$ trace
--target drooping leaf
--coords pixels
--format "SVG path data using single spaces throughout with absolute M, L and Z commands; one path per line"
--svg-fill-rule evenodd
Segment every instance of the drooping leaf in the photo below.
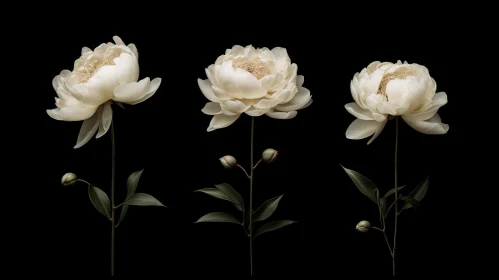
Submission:
M 232 202 L 236 205 L 237 205 L 242 209 L 244 209 L 244 202 L 242 196 L 236 191 L 230 185 L 226 183 L 222 183 L 224 184 L 220 184 L 216 185 L 216 188 L 223 192 L 225 194 L 230 198 L 231 202 Z
M 124 219 L 127 213 L 129 205 L 127 205 L 123 204 L 121 207 L 121 211 L 119 220 L 117 224 L 116 225 L 116 226 L 120 226 L 119 225 Z
M 384 198 L 386 198 L 395 193 L 395 188 L 394 188 L 390 190 L 384 195 Z M 404 186 L 400 187 L 399 188 L 398 186 L 397 191 L 400 196 L 400 191 L 404 188 L 406 187 Z
M 235 217 L 228 213 L 224 212 L 213 212 L 203 216 L 194 223 L 207 222 L 224 222 L 237 224 L 241 224 Z
M 427 191 L 429 184 L 429 177 L 427 177 L 419 183 L 417 187 L 409 194 L 409 198 L 410 197 L 414 198 L 417 202 L 420 202 L 424 197 Z M 405 203 L 401 211 L 412 207 L 414 206 L 409 203 Z
M 381 197 L 379 202 L 379 206 L 381 209 L 381 213 L 382 211 L 383 216 L 386 216 L 387 206 L 387 198 L 385 197 Z
M 237 204 L 225 193 L 221 190 L 216 188 L 207 188 L 198 190 L 194 191 L 196 192 L 202 192 L 217 198 L 220 199 L 228 201 L 233 203 L 236 208 L 241 211 L 243 211 L 243 208 Z
M 257 231 L 253 238 L 255 238 L 261 234 L 276 230 L 291 224 L 296 223 L 296 221 L 286 220 L 280 220 L 278 221 L 273 221 L 266 224 L 260 227 Z
M 162 204 L 162 203 L 152 196 L 148 194 L 142 193 L 136 193 L 126 200 L 125 199 L 124 205 L 146 206 L 159 206 L 166 207 L 166 206 Z
M 253 213 L 253 221 L 262 221 L 270 217 L 274 212 L 278 206 L 279 203 L 283 195 L 267 200 Z
M 342 166 L 342 167 L 354 183 L 359 190 L 370 199 L 374 202 L 377 203 L 376 195 L 375 190 L 377 189 L 374 183 L 368 179 L 368 178 L 353 170 L 349 169 L 346 168 Z
M 99 188 L 93 186 L 89 186 L 88 189 L 89 197 L 94 207 L 103 215 L 109 219 L 111 219 L 111 215 L 110 214 L 111 210 L 110 205 L 110 201 L 106 193 Z
M 405 201 L 412 206 L 409 207 L 414 207 L 416 210 L 420 208 L 420 204 L 417 200 L 410 196 L 403 196 L 398 199 Z M 401 211 L 404 209 L 400 210 Z

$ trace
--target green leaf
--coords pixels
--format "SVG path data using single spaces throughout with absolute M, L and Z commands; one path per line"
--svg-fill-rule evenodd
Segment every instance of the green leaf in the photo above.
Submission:
M 114 101 L 114 103 L 115 103 L 121 108 L 124 110 L 125 110 L 125 109 L 124 105 L 120 102 Z
M 386 216 L 387 206 L 387 198 L 385 197 L 381 198 L 380 199 L 379 206 L 381 209 L 383 216 Z
M 395 193 L 395 188 L 394 188 L 390 190 L 384 195 L 384 198 L 386 198 Z M 400 196 L 400 191 L 404 188 L 406 187 L 404 186 L 400 187 L 399 188 L 398 186 L 397 191 Z
M 358 189 L 365 195 L 374 202 L 377 203 L 376 195 L 375 190 L 377 189 L 374 183 L 364 176 L 354 170 L 348 169 L 342 166 L 342 167 L 348 175 L 352 180 Z
M 103 215 L 109 219 L 111 219 L 110 210 L 110 202 L 108 197 L 106 193 L 97 187 L 91 186 L 89 186 L 88 189 L 89 197 L 94 207 Z
M 241 211 L 243 211 L 243 209 L 238 205 L 226 194 L 221 190 L 216 188 L 204 188 L 206 189 L 201 189 L 194 192 L 202 192 L 217 198 L 220 199 L 228 201 L 233 203 L 236 208 Z
M 124 205 L 148 206 L 160 206 L 167 207 L 162 204 L 162 203 L 152 196 L 148 194 L 142 193 L 137 193 L 128 198 L 124 203 Z
M 202 217 L 195 222 L 195 223 L 206 222 L 224 222 L 237 224 L 241 224 L 235 217 L 228 213 L 224 212 L 214 212 L 207 214 Z
M 410 207 L 414 207 L 416 210 L 420 208 L 420 204 L 417 200 L 410 196 L 405 196 L 398 198 L 401 200 L 406 201 L 407 204 L 410 204 Z M 404 209 L 400 210 L 401 211 Z
M 429 177 L 427 177 L 419 183 L 417 187 L 407 196 L 409 196 L 413 198 L 418 202 L 420 202 L 424 197 L 427 191 L 429 184 Z M 409 203 L 406 203 L 401 210 L 401 211 L 412 207 L 414 206 Z
M 144 170 L 143 168 L 142 170 L 138 171 L 135 172 L 130 175 L 127 180 L 127 195 L 126 199 L 128 199 L 133 195 L 134 195 L 138 185 L 138 183 L 142 174 Z M 120 217 L 117 226 L 118 226 L 125 217 L 127 213 L 129 205 L 122 205 L 121 210 Z M 119 105 L 123 106 L 120 102 Z
M 270 217 L 274 212 L 278 206 L 279 203 L 283 195 L 267 200 L 253 213 L 253 221 L 262 221 Z
M 296 221 L 286 220 L 278 220 L 280 221 L 276 221 L 270 222 L 260 227 L 257 231 L 253 238 L 255 238 L 261 234 L 276 230 L 291 224 L 296 223 Z
M 242 196 L 236 191 L 230 185 L 226 183 L 221 184 L 215 185 L 217 189 L 218 189 L 224 193 L 230 200 L 232 202 L 236 205 L 239 206 L 240 209 L 244 209 L 244 202 Z

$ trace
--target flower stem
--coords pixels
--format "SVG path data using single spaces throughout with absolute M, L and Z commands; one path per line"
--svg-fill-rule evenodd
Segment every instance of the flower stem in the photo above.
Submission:
M 111 275 L 114 276 L 115 253 L 115 208 L 116 210 L 114 197 L 115 183 L 115 142 L 114 125 L 114 121 L 112 121 L 111 124 L 111 130 L 112 152 L 112 168 L 111 191 L 111 210 L 112 214 L 111 219 L 112 228 L 111 235 Z
M 254 155 L 253 157 L 254 151 L 254 117 L 251 117 L 251 139 L 250 143 L 251 148 L 250 163 L 251 170 L 250 171 L 250 194 L 249 217 L 249 231 L 250 253 L 250 271 L 251 277 L 253 274 L 253 207 L 252 209 L 253 201 L 253 188 L 254 168 L 255 170 L 254 161 Z
M 394 236 L 392 254 L 392 273 L 394 277 L 395 275 L 396 270 L 395 267 L 395 259 L 396 247 L 397 235 L 398 215 L 399 211 L 398 210 L 398 169 L 397 167 L 398 163 L 398 138 L 399 122 L 399 118 L 398 116 L 395 120 L 395 125 L 396 129 L 395 134 L 395 150 L 394 167 L 395 195 L 395 200 L 394 204 L 395 208 L 395 217 L 394 232 Z

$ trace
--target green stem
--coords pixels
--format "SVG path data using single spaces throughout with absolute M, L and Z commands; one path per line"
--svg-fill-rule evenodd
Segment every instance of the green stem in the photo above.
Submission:
M 111 124 L 111 130 L 112 152 L 112 169 L 111 192 L 111 209 L 112 213 L 111 220 L 112 225 L 111 238 L 111 275 L 114 276 L 115 253 L 115 208 L 116 210 L 114 197 L 115 185 L 115 142 L 114 125 L 114 121 L 112 121 Z
M 395 208 L 395 218 L 393 243 L 392 256 L 392 271 L 394 277 L 395 275 L 395 260 L 396 246 L 397 236 L 398 216 L 398 212 L 399 214 L 398 207 L 398 166 L 397 168 L 398 162 L 398 138 L 399 122 L 399 118 L 398 116 L 395 120 L 396 131 L 395 134 L 396 134 L 395 139 L 395 151 L 394 168 L 395 194 L 395 200 L 394 204 Z
M 251 117 L 251 145 L 250 168 L 251 166 L 250 175 L 250 194 L 249 217 L 249 231 L 250 253 L 250 274 L 253 275 L 253 207 L 252 209 L 253 201 L 253 188 L 254 168 L 255 170 L 254 161 L 254 155 L 253 157 L 254 151 L 254 117 Z

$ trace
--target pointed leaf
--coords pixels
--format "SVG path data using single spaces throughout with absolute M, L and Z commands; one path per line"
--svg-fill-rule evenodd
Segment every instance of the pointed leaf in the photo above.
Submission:
M 115 103 L 121 108 L 124 110 L 125 110 L 125 109 L 124 105 L 120 102 L 114 101 L 114 103 Z
M 152 196 L 148 194 L 142 193 L 136 193 L 129 198 L 123 203 L 126 205 L 147 206 L 160 206 L 167 207 L 162 204 L 162 203 Z
M 276 230 L 291 224 L 296 223 L 296 221 L 286 220 L 279 220 L 281 221 L 276 221 L 270 222 L 260 227 L 253 238 L 255 238 L 260 235 L 264 233 Z
M 129 205 L 122 205 L 121 207 L 121 211 L 119 220 L 116 226 L 120 226 L 119 225 L 124 219 L 127 213 Z
M 379 206 L 381 209 L 381 213 L 382 211 L 383 216 L 386 216 L 387 206 L 387 198 L 385 197 L 381 198 L 380 197 Z
M 216 188 L 204 188 L 206 189 L 202 189 L 195 191 L 198 192 L 202 192 L 217 198 L 228 201 L 233 203 L 236 208 L 241 211 L 243 211 L 243 208 L 235 203 L 228 195 L 221 190 Z
M 128 177 L 127 184 L 127 199 L 131 197 L 134 193 L 135 194 L 140 178 L 144 170 L 143 168 L 142 170 L 134 172 Z
M 221 184 L 215 185 L 217 189 L 218 189 L 228 196 L 234 204 L 240 206 L 241 209 L 244 209 L 244 202 L 242 196 L 236 191 L 230 185 L 226 183 Z
M 278 206 L 279 203 L 283 195 L 267 200 L 253 213 L 253 221 L 262 221 L 270 217 L 274 212 Z
M 420 208 L 420 205 L 418 201 L 412 197 L 410 196 L 404 196 L 399 198 L 401 200 L 406 201 L 406 203 L 410 204 L 410 207 L 414 207 L 416 210 Z M 404 209 L 400 210 L 401 211 Z
M 376 195 L 375 190 L 377 189 L 374 183 L 364 176 L 354 170 L 348 169 L 342 166 L 342 167 L 354 183 L 359 190 L 370 199 L 374 202 L 377 203 Z
M 92 186 L 89 186 L 88 189 L 89 197 L 94 207 L 103 215 L 109 219 L 111 219 L 110 210 L 110 202 L 108 197 L 106 193 L 100 189 L 96 187 Z
M 195 222 L 195 223 L 206 222 L 225 222 L 230 223 L 241 224 L 235 217 L 228 213 L 224 212 L 214 212 L 207 214 L 202 217 Z
M 408 195 L 413 198 L 418 202 L 420 202 L 424 197 L 427 191 L 429 184 L 429 177 L 426 178 L 418 184 L 418 186 Z M 406 203 L 403 207 L 401 211 L 407 209 L 412 208 L 410 207 L 414 206 L 409 203 Z
M 394 188 L 390 190 L 384 195 L 384 198 L 386 198 L 395 193 L 395 188 Z M 399 188 L 398 186 L 397 191 L 400 196 L 400 191 L 404 188 L 406 187 L 404 186 L 400 187 Z

